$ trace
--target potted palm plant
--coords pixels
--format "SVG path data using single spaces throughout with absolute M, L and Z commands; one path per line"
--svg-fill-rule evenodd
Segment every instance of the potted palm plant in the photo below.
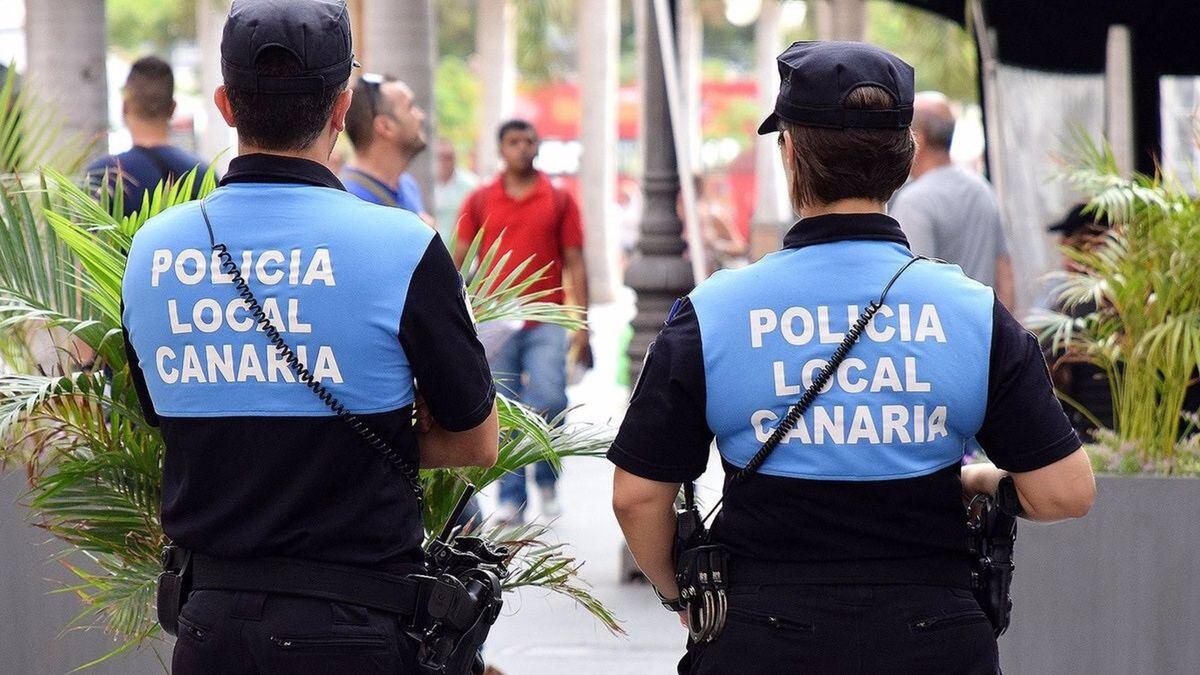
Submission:
M 1200 202 L 1195 198 L 1200 183 L 1188 186 L 1166 175 L 1122 177 L 1108 148 L 1083 143 L 1079 167 L 1068 175 L 1074 185 L 1092 197 L 1089 208 L 1115 225 L 1099 245 L 1089 251 L 1065 250 L 1076 270 L 1058 275 L 1062 303 L 1067 307 L 1092 306 L 1090 312 L 1036 313 L 1027 323 L 1061 358 L 1086 360 L 1102 369 L 1109 381 L 1113 405 L 1113 428 L 1099 431 L 1087 446 L 1098 474 L 1098 499 L 1092 513 L 1080 523 L 1055 528 L 1023 527 L 1018 538 L 1014 625 L 1001 644 L 1006 667 L 1016 672 L 1191 672 L 1200 661 L 1200 646 L 1192 637 L 1200 619 L 1200 588 L 1192 581 L 1200 567 L 1193 543 L 1200 538 L 1200 448 L 1195 412 L 1184 403 L 1196 389 L 1200 362 Z
M 120 323 L 120 285 L 130 240 L 149 217 L 189 199 L 198 181 L 201 196 L 215 188 L 214 174 L 188 176 L 148 193 L 137 213 L 124 218 L 119 187 L 100 201 L 66 173 L 47 167 L 38 172 L 36 182 L 11 176 L 0 183 L 0 437 L 5 467 L 22 467 L 29 483 L 24 501 L 34 522 L 61 544 L 53 554 L 71 580 L 62 587 L 83 603 L 74 625 L 103 628 L 116 642 L 84 665 L 92 665 L 134 649 L 166 645 L 154 619 L 154 585 L 164 538 L 158 518 L 163 444 L 157 430 L 147 425 L 139 409 L 123 350 Z M 427 496 L 424 518 L 428 533 L 440 531 L 468 481 L 482 488 L 506 473 L 541 459 L 556 464 L 568 456 L 601 456 L 610 441 L 606 428 L 548 421 L 519 403 L 498 397 L 502 439 L 497 465 L 487 468 L 422 471 Z M 570 596 L 612 632 L 620 632 L 619 624 L 578 575 L 580 565 L 562 544 L 545 543 L 546 525 L 532 524 L 513 529 L 494 528 L 485 533 L 514 550 L 506 591 L 532 585 Z M 526 292 L 542 271 L 518 281 L 528 262 L 510 276 L 464 271 L 477 320 L 535 320 L 578 328 L 578 311 L 539 301 L 544 294 Z M 30 349 L 31 333 L 52 331 L 56 348 L 49 360 Z M 0 134 L 8 127 L 20 106 L 0 108 Z M 485 253 L 481 271 L 497 256 L 498 244 Z

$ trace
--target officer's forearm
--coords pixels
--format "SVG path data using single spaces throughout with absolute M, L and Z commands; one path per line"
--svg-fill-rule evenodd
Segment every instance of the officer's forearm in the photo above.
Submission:
M 482 423 L 471 429 L 459 432 L 446 431 L 435 423 L 431 423 L 428 430 L 417 434 L 420 457 L 420 467 L 425 468 L 442 468 L 476 466 L 489 467 L 496 463 L 498 448 L 498 425 L 496 409 L 494 403 L 490 415 Z
M 674 501 L 679 489 L 679 484 L 662 483 L 641 478 L 618 468 L 614 477 L 613 507 L 618 521 L 625 535 L 629 548 L 641 570 L 664 597 L 672 598 L 679 597 L 671 554 L 675 528 Z

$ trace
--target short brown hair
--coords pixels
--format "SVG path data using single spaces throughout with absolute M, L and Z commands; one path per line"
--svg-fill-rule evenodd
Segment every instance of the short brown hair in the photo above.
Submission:
M 124 86 L 125 99 L 129 104 L 133 113 L 140 118 L 150 120 L 169 119 L 173 113 L 174 100 L 173 96 L 174 86 L 173 72 L 170 65 L 161 59 L 153 56 L 147 56 L 137 60 L 132 66 Z
M 909 174 L 915 150 L 915 141 L 909 128 L 885 129 L 846 128 L 838 129 L 804 126 L 780 119 L 780 144 L 785 133 L 791 137 L 794 154 L 794 168 L 790 181 L 791 196 L 796 208 L 819 203 L 830 203 L 847 198 L 862 198 L 885 202 L 905 183 Z M 845 107 L 860 109 L 886 109 L 895 105 L 892 96 L 885 89 L 874 86 L 862 86 L 850 93 L 845 102 Z
M 374 120 L 377 115 L 386 114 L 391 111 L 391 104 L 382 96 L 382 84 L 396 82 L 397 78 L 384 74 L 379 82 L 370 82 L 360 77 L 353 86 L 353 97 L 346 116 L 346 132 L 353 147 L 358 150 L 368 147 L 374 142 Z

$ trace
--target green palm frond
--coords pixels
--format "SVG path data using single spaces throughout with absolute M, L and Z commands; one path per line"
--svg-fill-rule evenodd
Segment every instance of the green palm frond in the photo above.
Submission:
M 472 312 L 480 324 L 495 321 L 532 321 L 559 325 L 573 331 L 585 327 L 583 308 L 542 301 L 554 293 L 556 288 L 530 292 L 530 288 L 543 278 L 552 265 L 548 264 L 539 269 L 532 269 L 533 258 L 523 261 L 507 274 L 503 273 L 511 254 L 502 250 L 503 235 L 499 236 L 477 261 L 483 241 L 483 230 L 479 231 L 470 245 L 460 271 L 467 283 L 468 294 L 472 300 Z
M 509 567 L 510 575 L 504 582 L 505 592 L 517 592 L 526 588 L 544 589 L 570 598 L 594 616 L 608 630 L 615 635 L 625 634 L 619 621 L 603 603 L 593 595 L 588 585 L 580 580 L 579 572 L 584 564 L 568 554 L 566 545 L 561 543 L 546 543 L 550 533 L 550 526 L 543 524 L 528 524 L 514 528 L 495 527 L 484 531 L 482 535 L 506 545 L 513 554 Z
M 13 174 L 32 172 L 43 166 L 51 166 L 70 173 L 78 171 L 92 151 L 94 143 L 87 142 L 78 134 L 65 134 L 57 111 L 43 104 L 28 92 L 20 87 L 15 67 L 10 63 L 6 70 L 3 84 L 0 88 L 0 173 Z

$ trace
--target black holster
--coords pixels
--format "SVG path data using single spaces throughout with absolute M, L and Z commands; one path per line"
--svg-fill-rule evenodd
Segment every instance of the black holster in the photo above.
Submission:
M 971 581 L 973 594 L 992 625 L 995 636 L 999 637 L 1006 631 L 1010 623 L 1013 604 L 1010 594 L 1015 565 L 1013 559 L 1017 524 L 1014 516 L 1004 513 L 990 497 L 978 496 L 972 502 L 968 512 L 968 545 L 971 555 Z
M 192 589 L 192 567 L 191 552 L 176 546 L 169 545 L 163 548 L 161 556 L 163 571 L 158 575 L 156 594 L 157 620 L 164 631 L 171 636 L 177 636 L 179 615 Z

